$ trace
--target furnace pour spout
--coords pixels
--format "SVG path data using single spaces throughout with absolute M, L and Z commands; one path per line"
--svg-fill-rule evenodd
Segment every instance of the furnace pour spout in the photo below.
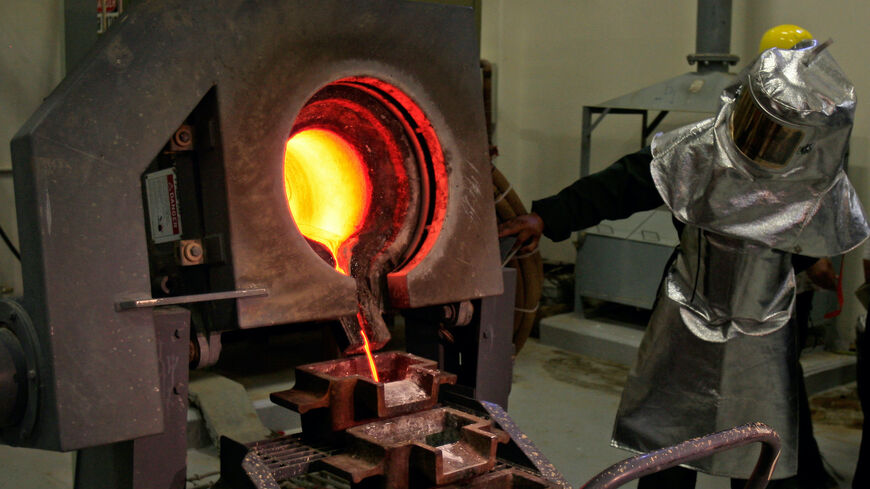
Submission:
M 365 306 L 372 301 L 361 301 L 358 315 L 341 318 L 340 322 L 348 342 L 347 346 L 342 349 L 346 355 L 361 354 L 365 353 L 365 344 L 369 345 L 370 351 L 374 352 L 383 348 L 390 339 L 391 335 L 382 316 L 382 306 L 377 305 L 373 308 Z M 368 295 L 362 292 L 360 296 Z

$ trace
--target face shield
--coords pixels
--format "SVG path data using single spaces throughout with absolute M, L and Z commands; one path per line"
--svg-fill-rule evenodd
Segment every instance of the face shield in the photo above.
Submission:
M 734 106 L 730 123 L 732 140 L 743 155 L 752 160 L 760 166 L 772 169 L 781 169 L 785 167 L 799 149 L 806 133 L 796 126 L 787 124 L 774 118 L 762 109 L 753 99 L 751 85 L 743 87 Z
M 787 50 L 770 49 L 760 54 L 738 77 L 738 82 L 724 90 L 720 98 L 720 108 L 715 117 L 655 136 L 651 143 L 652 156 L 651 173 L 659 194 L 678 220 L 724 236 L 747 240 L 779 250 L 811 256 L 831 256 L 852 249 L 870 234 L 870 228 L 856 193 L 843 168 L 856 105 L 855 88 L 823 45 L 812 43 L 805 47 Z

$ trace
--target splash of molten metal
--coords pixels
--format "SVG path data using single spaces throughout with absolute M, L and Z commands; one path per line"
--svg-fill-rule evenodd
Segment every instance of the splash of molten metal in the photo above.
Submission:
M 310 239 L 326 246 L 335 258 L 336 269 L 345 274 L 349 275 L 349 257 L 342 253 L 342 246 L 362 227 L 371 202 L 372 186 L 368 176 L 367 167 L 359 153 L 349 142 L 333 131 L 319 128 L 301 130 L 291 137 L 286 144 L 284 163 L 285 190 L 291 212 L 300 232 Z

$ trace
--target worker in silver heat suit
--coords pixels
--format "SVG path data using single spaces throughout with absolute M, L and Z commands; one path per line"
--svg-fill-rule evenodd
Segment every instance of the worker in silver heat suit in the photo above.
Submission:
M 791 49 L 767 49 L 738 76 L 738 83 L 721 93 L 719 112 L 712 118 L 654 137 L 649 151 L 629 155 L 602 172 L 579 180 L 557 195 L 534 203 L 531 213 L 501 225 L 500 235 L 517 235 L 526 252 L 535 247 L 540 234 L 563 239 L 570 229 L 580 229 L 664 202 L 673 213 L 681 242 L 667 269 L 637 360 L 624 388 L 613 433 L 614 446 L 641 453 L 750 422 L 761 421 L 773 427 L 783 439 L 783 451 L 773 478 L 793 477 L 797 470 L 799 375 L 794 326 L 795 276 L 793 255 L 820 257 L 840 255 L 860 245 L 870 233 L 865 214 L 843 169 L 855 108 L 854 89 L 824 45 L 810 40 Z M 748 478 L 755 463 L 757 447 L 742 447 L 688 464 L 688 468 L 734 479 Z M 637 205 L 605 203 L 595 194 L 604 186 L 610 198 L 639 201 Z M 680 469 L 691 477 L 677 477 L 682 487 L 694 487 L 694 472 Z M 650 196 L 643 192 L 646 178 L 655 186 Z M 638 487 L 657 487 L 650 477 Z

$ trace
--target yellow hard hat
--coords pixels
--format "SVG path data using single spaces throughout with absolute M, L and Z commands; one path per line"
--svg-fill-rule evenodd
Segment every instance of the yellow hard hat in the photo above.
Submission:
M 799 26 L 788 24 L 783 24 L 771 28 L 765 32 L 761 39 L 759 46 L 759 53 L 775 47 L 781 49 L 790 49 L 802 41 L 812 40 L 813 37 L 811 33 Z

